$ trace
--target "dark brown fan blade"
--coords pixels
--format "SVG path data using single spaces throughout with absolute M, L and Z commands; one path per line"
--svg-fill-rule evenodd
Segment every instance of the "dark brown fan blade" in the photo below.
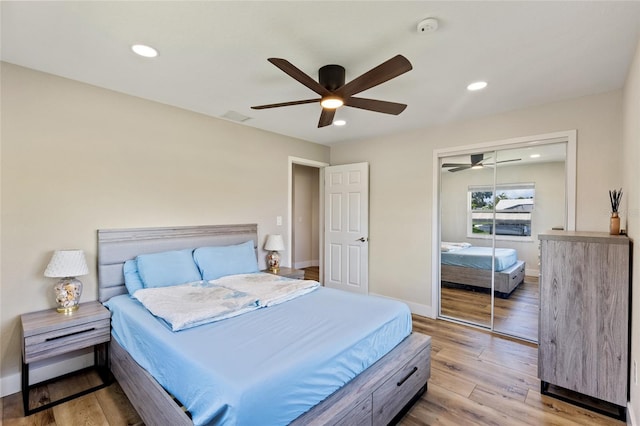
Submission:
M 513 162 L 517 161 L 521 161 L 521 159 L 510 159 L 512 160 L 507 160 L 497 161 L 496 163 L 500 164 L 501 163 Z
M 411 70 L 413 65 L 402 55 L 397 55 L 356 78 L 343 86 L 336 91 L 336 95 L 346 98 L 383 83 Z
M 454 167 L 471 166 L 471 164 L 465 163 L 443 163 L 441 167 L 445 168 Z
M 279 103 L 269 104 L 256 106 L 252 106 L 251 109 L 256 109 L 256 110 L 272 108 L 288 106 L 304 104 L 318 102 L 322 99 L 320 98 L 316 98 L 318 99 L 311 99 L 295 101 Z
M 408 105 L 398 103 L 364 98 L 350 97 L 345 99 L 344 104 L 347 106 L 363 109 L 376 112 L 397 115 L 401 113 Z
M 324 127 L 332 124 L 334 116 L 335 116 L 335 109 L 331 109 L 323 108 L 322 111 L 319 121 L 318 126 L 318 128 Z
M 449 172 L 455 172 L 468 169 L 472 167 L 471 165 L 464 165 L 466 166 L 459 167 L 452 169 L 449 170 Z
M 326 96 L 331 95 L 331 92 L 309 76 L 285 59 L 275 58 L 270 58 L 267 60 L 296 80 L 321 96 Z

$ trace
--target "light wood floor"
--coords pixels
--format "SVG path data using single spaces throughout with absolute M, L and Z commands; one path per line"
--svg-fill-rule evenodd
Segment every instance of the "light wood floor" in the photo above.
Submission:
M 3 398 L 0 405 L 1 425 L 6 426 L 36 426 L 45 425 L 54 426 L 109 425 L 143 425 L 143 422 L 122 391 L 118 384 L 115 382 L 109 386 L 81 397 L 34 414 L 28 417 L 23 417 L 22 396 L 20 392 Z M 31 409 L 101 383 L 99 376 L 94 372 L 90 371 L 34 389 L 30 392 Z
M 537 342 L 538 334 L 539 286 L 537 277 L 526 277 L 524 282 L 517 287 L 506 300 L 495 296 L 494 303 L 494 329 L 499 332 Z M 491 301 L 490 294 L 463 289 L 442 287 L 441 296 L 442 315 L 453 318 L 490 327 L 491 323 Z
M 319 279 L 319 267 L 315 266 L 316 267 L 312 267 L 302 268 L 305 272 L 305 274 L 304 278 L 308 280 L 313 280 L 318 281 Z
M 448 322 L 414 316 L 414 330 L 432 336 L 432 352 L 431 375 L 427 391 L 399 423 L 404 426 L 443 425 L 461 426 L 472 425 L 607 425 L 624 426 L 624 423 L 540 394 L 539 389 L 540 384 L 536 376 L 537 351 L 535 345 L 506 338 L 476 329 Z M 77 425 L 140 425 L 140 419 L 115 382 L 107 388 L 25 418 L 22 409 L 20 393 L 3 398 L 0 407 L 0 416 L 5 426 L 32 425 L 72 426 Z M 56 383 L 32 393 L 33 403 L 44 402 L 78 385 L 86 386 L 98 379 L 88 374 L 63 384 Z

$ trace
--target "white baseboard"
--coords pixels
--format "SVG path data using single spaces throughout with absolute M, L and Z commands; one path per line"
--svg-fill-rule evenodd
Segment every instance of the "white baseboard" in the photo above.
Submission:
M 540 275 L 540 271 L 537 269 L 532 269 L 526 268 L 525 271 L 525 275 L 528 276 L 535 277 L 539 277 Z
M 310 260 L 306 261 L 294 262 L 294 269 L 301 269 L 309 267 L 319 266 L 319 260 Z
M 408 305 L 412 313 L 418 315 L 429 318 L 435 319 L 435 313 L 431 306 L 416 303 L 394 298 L 387 296 L 374 293 L 368 293 L 371 295 L 385 298 L 402 302 Z
M 92 350 L 86 351 L 73 352 L 77 355 L 70 359 L 68 354 L 63 356 L 56 357 L 51 359 L 47 362 L 31 363 L 29 371 L 30 384 L 38 383 L 56 377 L 94 365 L 94 355 Z M 21 391 L 21 372 L 17 372 L 0 378 L 0 398 Z
M 627 405 L 627 425 L 634 426 L 638 426 L 633 408 L 633 407 L 630 400 Z

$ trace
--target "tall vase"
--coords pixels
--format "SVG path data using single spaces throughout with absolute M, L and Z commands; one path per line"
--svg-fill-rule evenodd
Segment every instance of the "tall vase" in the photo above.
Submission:
M 610 219 L 610 235 L 619 235 L 620 231 L 620 219 L 617 212 L 613 212 Z

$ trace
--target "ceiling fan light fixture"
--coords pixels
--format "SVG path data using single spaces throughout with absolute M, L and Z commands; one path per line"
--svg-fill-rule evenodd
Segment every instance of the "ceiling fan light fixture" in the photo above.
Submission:
M 158 51 L 154 48 L 150 46 L 141 44 L 135 44 L 131 46 L 131 50 L 135 53 L 139 55 L 144 57 L 151 58 L 158 56 Z
M 322 109 L 318 123 L 318 128 L 326 127 L 332 124 L 337 108 L 344 106 L 387 114 L 398 115 L 406 109 L 407 105 L 399 103 L 353 96 L 358 94 L 388 81 L 413 69 L 411 64 L 403 55 L 396 55 L 345 84 L 345 72 L 344 67 L 337 65 L 325 65 L 318 70 L 318 81 L 317 81 L 288 61 L 281 58 L 268 58 L 268 61 L 285 73 L 320 96 L 320 98 L 308 99 L 254 106 L 250 108 L 258 110 L 320 102 Z
M 346 125 L 346 121 L 344 120 L 335 120 L 333 123 L 334 126 L 340 126 L 338 127 Z
M 343 99 L 337 96 L 327 96 L 323 97 L 320 103 L 323 108 L 330 109 L 336 109 L 344 105 L 344 103 Z
M 483 165 L 481 164 L 476 164 L 471 167 L 471 169 L 477 170 L 478 169 L 483 169 Z
M 467 90 L 472 91 L 476 91 L 481 90 L 487 87 L 488 83 L 484 81 L 479 81 L 472 83 L 467 86 Z

